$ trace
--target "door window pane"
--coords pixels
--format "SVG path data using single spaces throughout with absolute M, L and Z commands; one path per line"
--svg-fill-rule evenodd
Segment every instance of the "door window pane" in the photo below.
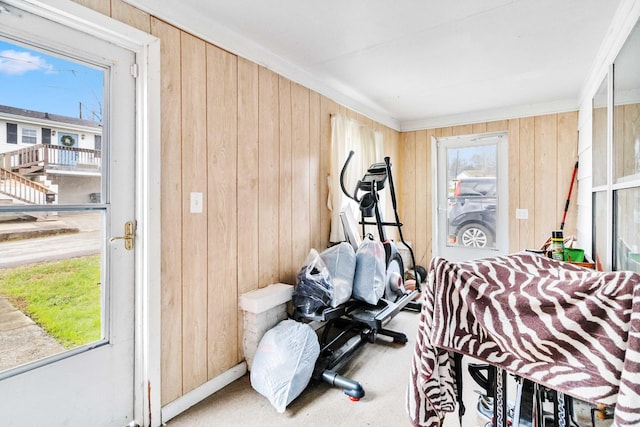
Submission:
M 93 138 L 102 136 L 102 117 L 86 120 L 88 104 L 94 101 L 102 106 L 105 71 L 0 39 L 0 49 L 4 62 L 13 64 L 12 73 L 0 68 L 0 91 L 4 105 L 0 106 L 0 127 L 5 122 L 8 139 L 0 141 L 0 284 L 0 374 L 13 368 L 26 369 L 65 356 L 61 354 L 106 340 L 104 272 L 105 208 L 91 202 L 102 192 L 103 172 L 100 149 L 95 147 Z M 40 65 L 34 68 L 25 67 L 25 58 Z M 18 118 L 18 124 L 8 121 L 9 116 Z M 42 144 L 38 144 L 38 135 L 42 135 Z
M 486 144 L 447 149 L 448 218 L 448 245 L 483 248 L 496 248 L 496 200 L 497 144 Z

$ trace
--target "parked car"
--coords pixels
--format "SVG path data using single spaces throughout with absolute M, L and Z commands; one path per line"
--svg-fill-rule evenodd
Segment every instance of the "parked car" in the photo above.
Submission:
M 464 178 L 457 180 L 453 194 L 449 199 L 448 219 L 449 233 L 449 243 L 456 244 L 461 246 L 482 248 L 495 246 L 496 214 L 496 177 L 478 177 L 476 178 Z

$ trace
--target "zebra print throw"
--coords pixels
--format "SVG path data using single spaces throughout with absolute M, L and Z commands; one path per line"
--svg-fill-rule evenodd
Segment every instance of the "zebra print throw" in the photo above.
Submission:
M 455 411 L 456 391 L 452 351 L 466 354 L 582 400 L 615 407 L 614 427 L 640 426 L 640 274 L 629 272 L 599 272 L 526 252 L 516 254 L 468 262 L 454 263 L 441 258 L 434 258 L 431 263 L 427 283 L 423 291 L 423 303 L 411 369 L 406 405 L 413 426 L 439 427 L 446 412 Z

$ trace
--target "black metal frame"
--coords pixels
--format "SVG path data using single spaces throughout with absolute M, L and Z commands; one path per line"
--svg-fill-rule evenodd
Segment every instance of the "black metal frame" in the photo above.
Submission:
M 421 278 L 417 276 L 416 290 L 405 292 L 393 301 L 383 297 L 376 306 L 352 299 L 335 308 L 328 307 L 319 313 L 309 314 L 295 311 L 294 320 L 320 322 L 324 328 L 320 337 L 320 355 L 316 363 L 312 379 L 326 382 L 333 386 L 339 387 L 353 400 L 358 400 L 365 396 L 365 391 L 359 382 L 338 374 L 365 343 L 375 343 L 378 335 L 390 337 L 394 343 L 404 344 L 408 342 L 407 335 L 383 327 L 404 308 L 420 311 L 420 305 L 414 301 L 420 291 L 419 285 Z M 370 166 L 363 179 L 359 182 L 353 197 L 346 190 L 343 182 L 345 171 L 354 153 L 351 151 L 341 171 L 341 188 L 346 195 L 359 203 L 363 212 L 362 228 L 364 237 L 365 225 L 377 225 L 380 239 L 385 249 L 385 261 L 387 265 L 392 260 L 400 263 L 400 270 L 405 271 L 394 244 L 387 239 L 384 228 L 388 226 L 398 227 L 402 239 L 401 226 L 396 207 L 396 201 L 389 158 L 385 158 L 385 163 L 376 163 Z M 396 218 L 396 222 L 384 222 L 378 204 L 378 192 L 384 188 L 387 179 Z M 375 222 L 365 220 L 364 209 L 368 216 L 375 216 Z M 415 267 L 413 251 L 409 247 L 412 261 Z M 365 195 L 360 197 L 357 191 L 364 191 Z

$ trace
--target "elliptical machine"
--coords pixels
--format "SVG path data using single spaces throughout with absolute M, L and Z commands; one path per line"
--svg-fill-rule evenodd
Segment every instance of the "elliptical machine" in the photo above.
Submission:
M 416 266 L 416 290 L 406 290 L 404 286 L 404 267 L 401 257 L 392 241 L 386 238 L 384 227 L 391 226 L 401 227 L 396 208 L 396 201 L 389 158 L 385 158 L 385 163 L 375 163 L 369 167 L 362 180 L 358 181 L 354 194 L 349 194 L 344 187 L 344 175 L 354 153 L 351 151 L 341 171 L 341 188 L 346 195 L 360 204 L 363 213 L 361 223 L 364 237 L 366 225 L 377 225 L 379 236 L 385 249 L 386 276 L 385 294 L 375 306 L 353 298 L 337 307 L 327 307 L 316 313 L 309 313 L 296 310 L 293 315 L 295 320 L 319 322 L 323 329 L 320 338 L 320 355 L 315 365 L 312 379 L 338 387 L 352 400 L 356 401 L 365 396 L 365 391 L 360 383 L 339 373 L 362 346 L 367 343 L 374 343 L 379 335 L 390 337 L 394 343 L 405 344 L 408 340 L 404 333 L 385 329 L 384 326 L 403 309 L 410 308 L 416 311 L 420 311 L 420 304 L 414 301 L 419 294 L 422 275 Z M 388 179 L 396 222 L 384 222 L 380 211 L 378 192 L 385 188 Z M 409 249 L 415 267 L 413 251 L 405 244 Z M 365 220 L 370 217 L 375 217 L 375 222 Z
M 396 301 L 406 295 L 407 291 L 404 286 L 404 267 L 402 258 L 394 242 L 387 238 L 385 227 L 397 227 L 399 237 L 404 246 L 408 248 L 415 277 L 416 285 L 416 291 L 421 292 L 420 284 L 426 277 L 426 270 L 420 266 L 416 266 L 414 253 L 411 247 L 405 242 L 402 231 L 402 227 L 397 210 L 397 203 L 391 168 L 390 157 L 385 157 L 383 162 L 371 164 L 362 179 L 358 180 L 352 195 L 345 187 L 344 176 L 355 151 L 350 151 L 341 171 L 340 179 L 341 189 L 346 196 L 358 203 L 361 214 L 362 237 L 366 236 L 366 225 L 376 226 L 379 238 L 385 248 L 386 275 L 385 298 L 391 301 Z M 395 218 L 393 222 L 384 221 L 379 205 L 380 198 L 378 193 L 385 188 L 387 181 Z M 419 303 L 410 303 L 407 308 L 419 310 Z M 374 222 L 366 218 L 375 218 Z

